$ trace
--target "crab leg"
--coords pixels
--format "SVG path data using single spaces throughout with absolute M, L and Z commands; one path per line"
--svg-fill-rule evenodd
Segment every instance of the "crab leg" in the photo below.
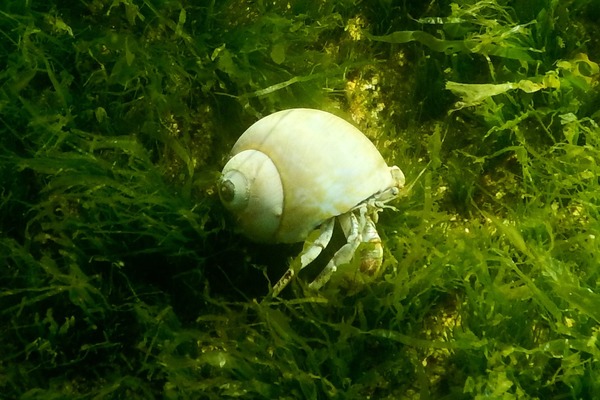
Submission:
M 382 265 L 383 257 L 383 249 L 381 239 L 376 229 L 374 221 L 370 217 L 366 216 L 365 225 L 362 231 L 362 242 L 368 246 L 361 251 L 361 263 L 360 268 L 361 272 L 371 276 L 375 275 Z
M 331 218 L 325 221 L 320 227 L 320 234 L 315 241 L 311 243 L 307 249 L 300 254 L 300 266 L 296 268 L 297 260 L 293 261 L 290 267 L 273 287 L 273 296 L 278 296 L 281 291 L 286 287 L 296 274 L 298 272 L 304 268 L 314 260 L 330 242 L 333 233 L 335 218 Z
M 337 266 L 345 264 L 350 262 L 357 248 L 361 241 L 360 224 L 354 212 L 350 212 L 339 216 L 342 227 L 347 238 L 347 243 L 339 249 L 325 267 L 315 279 L 314 281 L 309 284 L 309 288 L 314 289 L 319 289 L 328 282 L 332 275 L 337 270 Z M 360 220 L 364 217 L 364 210 L 362 207 L 360 210 L 361 215 Z

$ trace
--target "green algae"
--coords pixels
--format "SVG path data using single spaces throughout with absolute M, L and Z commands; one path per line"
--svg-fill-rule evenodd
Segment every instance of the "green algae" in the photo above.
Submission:
M 7 398 L 266 398 L 355 399 L 372 398 L 593 398 L 600 389 L 599 348 L 600 149 L 598 7 L 593 1 L 478 1 L 410 3 L 337 1 L 305 2 L 94 0 L 69 5 L 7 0 L 0 7 L 0 266 L 0 393 Z M 300 278 L 279 298 L 268 297 L 269 282 L 275 282 L 299 250 L 296 246 L 257 246 L 236 235 L 214 192 L 214 182 L 235 138 L 258 117 L 283 108 L 303 106 L 330 110 L 354 122 L 374 141 L 388 162 L 401 166 L 412 189 L 378 224 L 384 245 L 384 273 L 366 287 L 350 290 L 333 282 L 317 293 L 307 290 Z

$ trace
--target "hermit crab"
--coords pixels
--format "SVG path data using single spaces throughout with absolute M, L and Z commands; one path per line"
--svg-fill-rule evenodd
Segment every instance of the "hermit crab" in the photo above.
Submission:
M 376 275 L 382 263 L 383 252 L 380 239 L 375 226 L 380 211 L 392 200 L 398 197 L 405 182 L 404 173 L 396 166 L 389 167 L 371 141 L 353 125 L 330 113 L 318 110 L 297 108 L 280 111 L 262 118 L 247 129 L 233 146 L 229 160 L 224 167 L 218 185 L 219 196 L 225 207 L 234 215 L 243 234 L 252 240 L 265 243 L 293 243 L 306 241 L 303 250 L 289 269 L 273 287 L 273 294 L 278 295 L 297 273 L 311 263 L 329 243 L 337 219 L 347 240 L 308 287 L 318 289 L 328 282 L 339 266 L 349 263 L 362 242 L 368 244 L 368 250 L 361 252 L 360 271 L 368 275 Z

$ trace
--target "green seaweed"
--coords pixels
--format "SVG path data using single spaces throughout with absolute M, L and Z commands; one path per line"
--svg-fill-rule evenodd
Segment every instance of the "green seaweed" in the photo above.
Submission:
M 7 0 L 0 4 L 0 375 L 0 397 L 27 399 L 97 398 L 243 399 L 486 398 L 593 399 L 600 390 L 600 292 L 600 191 L 599 5 L 590 0 L 412 2 L 327 0 L 318 2 L 229 0 L 223 1 L 90 0 L 72 3 Z M 382 276 L 350 289 L 335 278 L 319 292 L 309 291 L 303 273 L 278 297 L 269 296 L 269 288 L 289 266 L 302 247 L 256 245 L 240 237 L 215 195 L 215 182 L 234 140 L 257 118 L 287 107 L 312 107 L 331 111 L 352 121 L 374 142 L 389 163 L 400 166 L 407 176 L 407 194 L 382 213 L 378 226 L 385 249 Z

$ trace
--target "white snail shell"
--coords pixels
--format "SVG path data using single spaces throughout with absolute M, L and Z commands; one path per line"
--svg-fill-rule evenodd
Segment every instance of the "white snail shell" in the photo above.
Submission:
M 344 213 L 375 194 L 395 186 L 401 186 L 405 183 L 403 175 L 395 177 L 375 146 L 355 126 L 332 114 L 314 109 L 290 109 L 274 113 L 261 119 L 248 128 L 233 146 L 230 159 L 224 167 L 219 184 L 219 193 L 224 206 L 235 215 L 242 232 L 252 240 L 268 243 L 291 243 L 303 241 L 312 230 L 328 219 Z

